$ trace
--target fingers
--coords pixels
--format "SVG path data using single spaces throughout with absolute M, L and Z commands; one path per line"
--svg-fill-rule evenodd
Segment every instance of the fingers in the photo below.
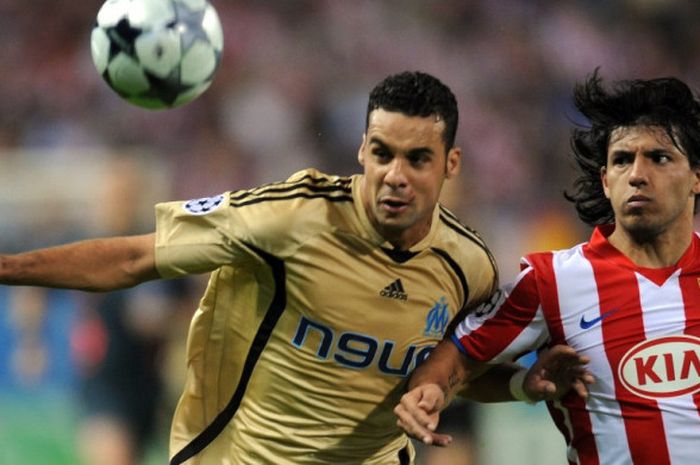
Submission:
M 410 420 L 410 417 L 405 417 L 395 410 L 395 412 L 399 418 L 397 421 L 397 425 L 405 431 L 410 436 L 418 440 L 427 445 L 431 445 L 441 447 L 445 447 L 451 443 L 453 439 L 451 435 L 437 433 L 419 425 L 419 424 Z
M 588 396 L 588 390 L 586 384 L 580 380 L 576 379 L 572 384 L 572 388 L 576 393 L 579 396 L 585 400 Z
M 452 436 L 435 433 L 439 419 L 439 410 L 444 402 L 442 390 L 436 386 L 427 385 L 419 387 L 414 389 L 403 396 L 400 403 L 395 407 L 394 412 L 397 416 L 397 425 L 409 435 L 426 444 L 444 447 L 452 441 Z
M 586 356 L 579 355 L 574 348 L 564 345 L 556 345 L 547 350 L 541 351 L 537 361 L 528 374 L 524 387 L 529 397 L 541 400 L 556 400 L 571 390 L 585 399 L 588 395 L 588 386 L 595 381 L 593 375 L 585 368 L 591 359 Z

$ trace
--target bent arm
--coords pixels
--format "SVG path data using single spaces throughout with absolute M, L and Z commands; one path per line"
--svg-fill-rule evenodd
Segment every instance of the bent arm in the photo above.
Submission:
M 579 354 L 572 347 L 564 345 L 556 345 L 539 352 L 536 362 L 528 369 L 514 363 L 506 363 L 495 365 L 482 375 L 470 381 L 466 389 L 459 394 L 471 400 L 482 402 L 500 402 L 518 400 L 532 403 L 542 400 L 552 400 L 559 399 L 571 390 L 584 399 L 588 396 L 588 385 L 593 384 L 595 379 L 587 367 L 591 358 Z M 513 379 L 515 374 L 521 372 L 519 378 Z M 515 395 L 516 391 L 520 391 L 520 395 Z
M 486 365 L 473 362 L 463 355 L 451 340 L 447 339 L 439 343 L 428 358 L 418 366 L 411 376 L 408 383 L 408 392 L 402 396 L 401 400 L 394 410 L 398 418 L 397 425 L 403 429 L 411 436 L 420 440 L 426 444 L 445 446 L 452 440 L 450 436 L 436 433 L 440 411 L 447 406 L 455 394 L 466 388 L 470 379 L 477 376 L 487 369 Z
M 485 403 L 491 403 L 512 401 L 516 400 L 510 390 L 509 383 L 512 377 L 524 367 L 515 363 L 502 363 L 504 364 L 493 365 L 485 372 L 480 376 L 472 380 L 467 384 L 466 388 L 459 393 L 460 396 L 476 402 Z
M 445 339 L 438 344 L 426 361 L 419 365 L 409 379 L 408 390 L 424 385 L 433 384 L 440 388 L 448 402 L 456 393 L 467 388 L 470 380 L 483 373 L 488 369 L 488 365 L 474 362 L 465 357 L 451 340 Z
M 0 284 L 23 285 L 84 290 L 89 291 L 107 291 L 130 287 L 146 281 L 160 278 L 155 265 L 155 233 L 144 235 L 87 240 L 14 255 L 0 256 Z

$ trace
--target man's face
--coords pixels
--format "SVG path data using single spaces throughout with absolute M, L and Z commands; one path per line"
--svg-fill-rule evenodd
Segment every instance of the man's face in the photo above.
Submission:
M 615 216 L 616 224 L 635 237 L 646 239 L 652 239 L 665 232 L 692 227 L 694 197 L 700 190 L 700 169 L 691 169 L 687 156 L 676 147 L 663 128 L 646 126 L 620 127 L 612 132 L 608 147 L 607 166 L 601 169 L 602 181 L 606 197 L 610 199 Z
M 446 153 L 443 135 L 445 124 L 435 116 L 425 117 L 411 117 L 400 113 L 376 109 L 370 114 L 368 127 L 358 154 L 358 159 L 364 170 L 361 191 L 362 201 L 373 225 L 385 238 L 395 246 L 406 249 L 420 241 L 430 230 L 433 212 L 438 200 L 444 180 L 455 175 L 459 171 L 460 151 L 455 147 Z

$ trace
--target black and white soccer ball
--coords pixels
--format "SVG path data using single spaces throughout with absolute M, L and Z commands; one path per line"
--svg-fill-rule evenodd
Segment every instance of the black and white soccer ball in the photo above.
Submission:
M 209 87 L 220 62 L 223 48 L 223 32 L 217 12 L 207 0 L 107 0 L 100 9 L 91 36 L 91 48 L 93 61 L 98 71 L 113 90 L 126 100 L 138 106 L 153 109 L 163 109 L 177 107 L 194 100 Z

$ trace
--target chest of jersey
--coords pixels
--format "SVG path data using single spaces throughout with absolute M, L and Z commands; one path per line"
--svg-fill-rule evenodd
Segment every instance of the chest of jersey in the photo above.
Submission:
M 635 401 L 640 398 L 660 399 L 680 396 L 700 389 L 700 276 L 696 273 L 683 274 L 680 269 L 665 279 L 656 280 L 639 272 L 618 269 L 603 273 L 597 264 L 591 269 L 582 268 L 576 280 L 558 280 L 563 334 L 567 343 L 593 358 L 591 369 L 612 388 L 624 399 Z
M 449 323 L 459 309 L 460 296 L 453 275 L 438 256 L 425 251 L 402 263 L 393 260 L 383 250 L 329 235 L 305 245 L 292 259 L 286 261 L 287 305 L 280 332 L 301 358 L 313 359 L 345 368 L 375 371 L 389 376 L 405 376 L 428 355 L 432 348 L 444 335 Z

